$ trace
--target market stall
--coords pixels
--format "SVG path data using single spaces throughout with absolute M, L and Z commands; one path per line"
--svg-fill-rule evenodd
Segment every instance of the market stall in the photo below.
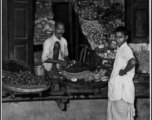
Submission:
M 2 67 L 3 72 L 2 85 L 3 88 L 2 93 L 2 102 L 13 102 L 32 101 L 55 100 L 61 110 L 65 110 L 66 104 L 69 100 L 78 99 L 100 99 L 107 98 L 107 87 L 113 64 L 115 58 L 116 50 L 116 43 L 113 32 L 117 26 L 124 25 L 124 10 L 123 6 L 119 3 L 108 4 L 103 6 L 98 6 L 98 3 L 92 2 L 88 2 L 72 1 L 72 5 L 79 20 L 79 26 L 81 27 L 81 31 L 90 45 L 95 54 L 98 59 L 97 64 L 94 63 L 94 66 L 78 61 L 72 66 L 62 69 L 59 73 L 49 72 L 49 73 L 45 71 L 45 75 L 40 76 L 35 74 L 33 69 L 25 62 L 18 60 L 14 59 L 4 60 Z M 55 21 L 53 19 L 54 14 L 52 10 L 52 6 L 51 2 L 44 3 L 39 1 L 40 2 L 36 2 L 36 12 L 34 22 L 34 45 L 42 45 L 45 39 L 49 37 L 53 34 Z M 149 51 L 146 49 L 137 45 L 130 45 L 132 48 L 136 48 L 138 49 L 133 49 L 137 58 L 139 62 L 137 67 L 136 72 L 134 79 L 136 90 L 136 97 L 142 97 L 149 98 Z M 34 60 L 39 64 L 40 57 Z M 42 54 L 38 53 L 39 55 L 34 56 L 39 56 Z
M 2 88 L 3 86 L 2 93 L 2 100 L 4 103 L 7 102 L 16 102 L 29 101 L 50 100 L 55 100 L 61 110 L 66 110 L 66 104 L 69 100 L 80 99 L 103 99 L 107 98 L 107 86 L 108 80 L 110 73 L 110 71 L 104 69 L 85 66 L 73 67 L 75 66 L 68 68 L 64 69 L 61 74 L 50 72 L 52 73 L 47 73 L 43 76 L 38 76 L 33 73 L 30 68 L 26 63 L 15 60 L 6 60 L 8 61 L 3 61 L 3 71 Z M 139 73 L 137 72 L 134 78 L 134 81 L 136 89 L 136 98 L 144 97 L 148 98 L 149 96 L 149 74 L 147 73 Z

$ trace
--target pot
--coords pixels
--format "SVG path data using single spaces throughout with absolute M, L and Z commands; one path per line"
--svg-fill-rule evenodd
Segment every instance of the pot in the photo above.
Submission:
M 35 75 L 41 76 L 45 75 L 45 69 L 43 65 L 38 65 L 40 66 L 34 66 L 34 71 Z

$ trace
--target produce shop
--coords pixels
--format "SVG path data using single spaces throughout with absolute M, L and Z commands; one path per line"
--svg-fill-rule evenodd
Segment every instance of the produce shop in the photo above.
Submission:
M 115 32 L 116 28 L 121 27 L 125 27 L 129 30 L 127 41 L 128 45 L 132 50 L 136 60 L 135 69 L 135 74 L 133 78 L 135 89 L 135 108 L 137 112 L 135 118 L 135 119 L 149 120 L 150 115 L 149 111 L 150 85 L 150 43 L 151 45 L 149 34 L 149 0 L 2 0 L 2 62 L 2 81 L 2 113 L 4 120 L 24 120 L 28 119 L 32 120 L 36 119 L 43 120 L 49 120 L 50 116 L 54 120 L 58 120 L 62 119 L 69 120 L 73 119 L 86 120 L 97 120 L 101 119 L 106 120 L 107 115 L 108 89 L 108 83 L 113 70 L 116 56 L 118 52 L 118 47 Z M 146 106 L 142 108 L 142 104 Z M 17 114 L 21 112 L 22 114 Z

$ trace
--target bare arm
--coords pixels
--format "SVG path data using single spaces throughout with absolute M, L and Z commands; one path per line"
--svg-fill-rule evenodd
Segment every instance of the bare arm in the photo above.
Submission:
M 53 53 L 54 51 L 53 58 L 54 59 L 49 58 L 45 61 L 43 62 L 50 63 L 54 63 L 54 64 L 58 63 L 62 65 L 62 66 L 66 66 L 68 64 L 66 63 L 68 62 L 64 61 L 58 59 L 60 47 L 60 45 L 57 41 L 54 46 Z
M 119 75 L 122 76 L 124 75 L 129 71 L 135 66 L 136 62 L 135 58 L 131 58 L 128 62 L 128 63 L 124 70 L 120 70 Z

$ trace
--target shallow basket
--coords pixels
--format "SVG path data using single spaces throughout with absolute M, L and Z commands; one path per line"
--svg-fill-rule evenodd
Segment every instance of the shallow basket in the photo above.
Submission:
M 2 86 L 6 89 L 11 91 L 14 92 L 28 93 L 32 93 L 41 92 L 47 90 L 51 88 L 52 91 L 53 81 L 51 80 L 50 79 L 48 76 L 45 76 L 45 78 L 43 76 L 43 80 L 44 79 L 49 79 L 49 83 L 45 85 L 21 85 L 7 84 L 3 82 L 2 81 Z
M 76 82 L 71 81 L 66 79 L 58 80 L 60 79 L 56 79 L 52 80 L 55 81 L 53 82 L 59 85 L 71 87 L 77 89 L 100 89 L 107 86 L 108 85 L 108 81 L 102 82 L 104 81 L 96 82 L 86 82 L 83 80 L 79 80 Z
M 79 16 L 79 20 L 81 24 L 84 23 L 99 24 L 98 21 L 99 20 L 87 20 Z
M 2 86 L 7 89 L 14 92 L 19 92 L 30 93 L 41 92 L 46 90 L 50 88 L 52 86 L 47 86 L 43 85 L 39 86 L 19 86 L 11 85 L 7 85 L 4 83 L 2 83 Z

